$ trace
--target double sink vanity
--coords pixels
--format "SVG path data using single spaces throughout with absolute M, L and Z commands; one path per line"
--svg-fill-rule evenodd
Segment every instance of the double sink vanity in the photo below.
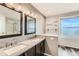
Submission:
M 0 56 L 42 56 L 45 51 L 45 45 L 44 47 L 45 43 L 45 37 L 34 37 L 36 38 L 28 39 L 19 43 L 14 46 L 9 47 L 1 49 L 0 50 Z

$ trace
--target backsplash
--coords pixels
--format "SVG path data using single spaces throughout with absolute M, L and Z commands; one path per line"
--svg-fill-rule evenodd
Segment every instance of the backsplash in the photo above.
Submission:
M 3 48 L 13 45 L 14 45 L 20 42 L 31 38 L 35 36 L 36 35 L 30 34 L 32 35 L 27 35 L 14 37 L 10 38 L 0 39 L 0 49 Z

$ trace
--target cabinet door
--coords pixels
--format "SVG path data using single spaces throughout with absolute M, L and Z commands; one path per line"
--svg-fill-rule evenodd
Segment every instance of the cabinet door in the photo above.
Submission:
M 43 56 L 43 54 L 45 51 L 45 46 L 44 42 L 46 41 L 43 41 L 37 45 L 36 46 L 36 56 Z
M 41 42 L 40 45 L 40 55 L 43 55 L 45 52 L 45 40 Z
M 36 56 L 40 56 L 40 43 L 36 45 Z
M 43 54 L 45 51 L 45 40 L 41 42 L 34 47 L 33 47 L 27 51 L 20 55 L 21 56 L 45 56 Z
M 35 47 L 34 47 L 30 49 L 26 52 L 27 56 L 35 56 Z
M 25 54 L 23 53 L 18 56 L 25 56 Z

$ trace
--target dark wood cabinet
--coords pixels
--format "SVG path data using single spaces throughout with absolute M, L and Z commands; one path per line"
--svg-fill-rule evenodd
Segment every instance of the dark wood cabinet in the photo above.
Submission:
M 36 51 L 35 47 L 33 47 L 27 51 L 26 54 L 28 56 L 35 56 L 36 54 L 35 53 L 35 49 Z
M 43 56 L 45 52 L 45 40 L 41 42 L 37 45 L 36 46 L 36 56 Z
M 40 49 L 41 51 L 40 47 L 40 43 L 36 45 L 36 56 L 40 56 Z
M 45 40 L 41 42 L 40 45 L 40 55 L 42 55 L 43 56 L 45 52 Z
M 35 51 L 36 53 L 36 49 L 35 46 L 31 48 L 25 52 L 19 55 L 20 56 L 35 56 L 36 55 Z
M 23 53 L 18 56 L 25 56 L 25 53 Z
M 39 43 L 27 51 L 20 55 L 18 56 L 44 56 L 44 54 L 43 54 L 45 51 L 45 40 L 43 40 L 43 41 Z

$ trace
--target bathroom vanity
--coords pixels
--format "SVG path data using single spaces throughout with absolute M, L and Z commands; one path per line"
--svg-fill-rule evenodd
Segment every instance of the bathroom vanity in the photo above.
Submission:
M 45 43 L 44 44 L 45 40 L 42 41 L 28 50 L 25 52 L 19 55 L 22 56 L 43 56 L 43 54 L 45 51 L 45 45 L 44 47 Z
M 4 56 L 43 56 L 43 55 L 45 51 L 45 46 L 44 48 L 45 42 L 45 37 L 38 37 L 40 38 L 37 37 L 35 38 L 29 39 L 19 43 L 14 46 L 1 49 L 0 50 L 0 57 L 1 55 Z

